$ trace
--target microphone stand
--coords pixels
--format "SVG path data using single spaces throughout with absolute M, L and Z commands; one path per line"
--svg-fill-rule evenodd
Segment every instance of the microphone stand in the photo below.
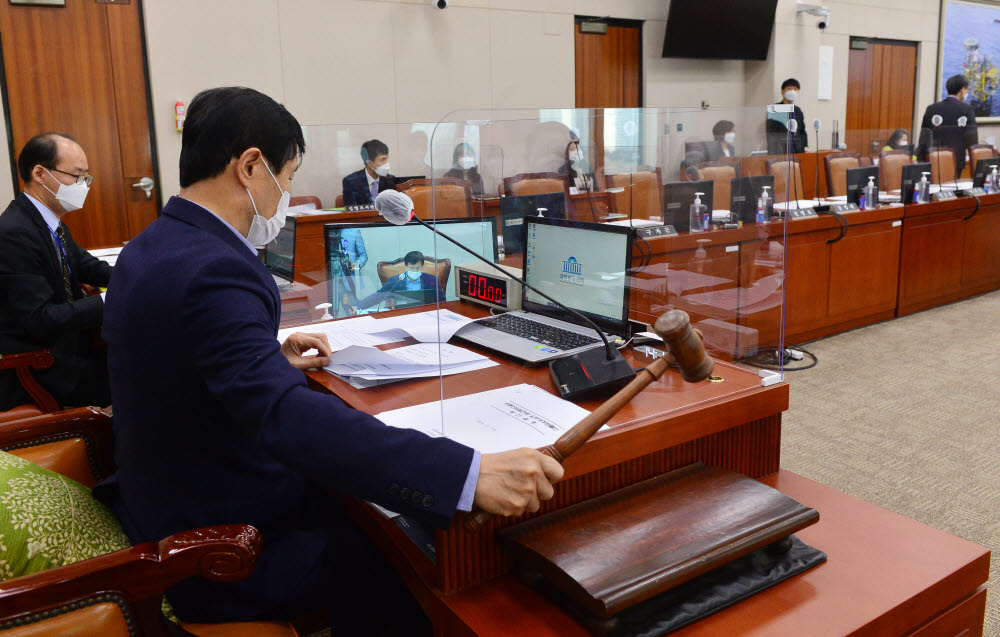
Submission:
M 820 128 L 818 125 L 813 127 L 816 134 L 816 141 L 815 139 L 816 147 L 815 154 L 816 158 L 815 179 L 815 189 L 814 191 L 815 197 L 819 205 L 822 205 L 822 197 L 820 196 L 819 183 L 820 160 L 819 149 L 819 136 Z

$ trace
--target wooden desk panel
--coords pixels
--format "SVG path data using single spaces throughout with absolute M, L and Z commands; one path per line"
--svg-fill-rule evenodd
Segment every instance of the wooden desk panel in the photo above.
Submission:
M 761 481 L 821 512 L 820 522 L 797 533 L 803 541 L 827 553 L 828 562 L 674 633 L 678 637 L 803 637 L 883 637 L 887 635 L 981 635 L 984 616 L 982 589 L 989 575 L 989 550 L 786 471 L 780 471 Z M 395 525 L 363 504 L 351 511 L 395 567 L 433 621 L 436 635 L 508 636 L 515 625 L 518 633 L 535 637 L 583 637 L 589 634 L 574 620 L 525 583 L 509 575 L 446 596 L 431 583 L 431 563 Z
M 1000 287 L 1000 204 L 983 205 L 976 215 L 967 221 L 963 254 L 961 286 L 964 291 L 975 294 Z
M 859 225 L 852 225 L 842 240 L 831 245 L 831 276 L 827 315 L 832 322 L 842 322 L 855 318 L 888 312 L 887 317 L 891 317 L 896 305 L 901 234 L 901 225 L 894 226 L 896 220 Z
M 956 300 L 962 297 L 961 283 L 963 254 L 965 242 L 966 224 L 963 220 L 972 211 L 964 200 L 960 200 L 961 206 L 949 202 L 908 206 L 904 220 L 899 275 L 897 314 L 903 315 Z M 911 208 L 925 207 L 918 215 L 911 216 Z

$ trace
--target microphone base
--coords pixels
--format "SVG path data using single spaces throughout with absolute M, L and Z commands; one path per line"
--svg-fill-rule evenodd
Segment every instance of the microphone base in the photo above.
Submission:
M 549 365 L 551 376 L 562 398 L 573 401 L 602 398 L 617 392 L 637 376 L 635 371 L 616 349 L 613 358 L 608 361 L 606 347 L 596 347 L 577 354 L 553 360 Z

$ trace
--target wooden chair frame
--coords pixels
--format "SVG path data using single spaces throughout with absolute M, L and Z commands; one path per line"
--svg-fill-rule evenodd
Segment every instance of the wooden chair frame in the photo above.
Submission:
M 766 162 L 767 175 L 775 175 L 775 187 L 772 193 L 772 201 L 775 203 L 783 203 L 783 201 L 779 201 L 777 189 L 778 177 L 772 170 L 773 165 L 785 162 L 791 162 L 798 166 L 798 180 L 796 184 L 789 188 L 797 199 L 805 198 L 804 185 L 802 178 L 801 162 L 799 158 L 795 157 L 788 158 L 784 157 L 769 159 Z M 787 180 L 787 175 L 782 175 L 782 178 Z M 795 193 L 797 187 L 800 192 Z M 784 198 L 785 193 L 781 193 Z
M 423 178 L 411 179 L 395 185 L 397 191 L 406 193 L 410 188 L 425 186 L 431 189 L 432 202 L 435 196 L 434 191 L 440 186 L 445 185 L 463 187 L 465 194 L 465 217 L 468 218 L 472 216 L 471 196 L 471 185 L 468 180 L 446 177 L 442 177 L 434 179 L 429 179 Z M 438 218 L 436 210 L 430 210 L 430 216 L 422 216 L 421 219 Z M 449 216 L 439 218 L 454 218 Z
M 831 168 L 832 162 L 838 159 L 855 159 L 858 163 L 857 167 L 862 167 L 861 155 L 855 153 L 843 152 L 829 153 L 823 157 L 827 190 L 828 196 L 835 196 L 834 180 Z M 845 186 L 845 192 L 840 195 L 846 194 L 846 183 Z
M 880 188 L 886 192 L 901 188 L 901 175 L 890 175 L 887 169 L 887 163 L 894 163 L 891 158 L 903 156 L 905 161 L 901 165 L 908 165 L 913 162 L 911 153 L 906 150 L 892 150 L 888 151 L 882 151 L 879 156 L 879 180 Z M 891 159 L 887 162 L 887 158 Z
M 19 353 L 0 354 L 0 370 L 14 370 L 20 384 L 43 412 L 53 412 L 59 410 L 60 406 L 56 400 L 32 375 L 32 370 L 43 370 L 50 369 L 54 364 L 55 360 L 53 354 L 48 350 L 38 350 Z
M 505 177 L 503 180 L 501 195 L 512 196 L 512 189 L 513 185 L 521 181 L 536 179 L 552 179 L 562 181 L 564 193 L 569 197 L 569 179 L 567 175 L 551 172 L 540 172 L 538 173 L 523 173 L 515 175 L 511 177 Z

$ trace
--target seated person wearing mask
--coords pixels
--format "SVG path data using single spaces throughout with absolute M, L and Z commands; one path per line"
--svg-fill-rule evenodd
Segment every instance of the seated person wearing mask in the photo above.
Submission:
M 709 160 L 714 161 L 721 157 L 735 157 L 736 155 L 734 144 L 736 136 L 734 131 L 735 127 L 733 122 L 726 120 L 719 120 L 713 127 L 713 136 L 716 142 L 716 153 L 714 157 L 710 156 Z
M 395 188 L 395 177 L 390 174 L 389 153 L 387 145 L 377 139 L 373 139 L 364 143 L 361 148 L 361 156 L 364 162 L 364 168 L 344 177 L 342 181 L 343 196 L 345 205 L 360 205 L 373 204 L 376 197 L 380 191 Z
M 481 196 L 483 193 L 483 184 L 482 177 L 478 171 L 476 163 L 476 159 L 471 146 L 467 143 L 461 143 L 456 146 L 453 156 L 453 166 L 443 176 L 447 178 L 452 178 L 465 180 L 470 182 L 471 194 L 475 196 Z
M 63 406 L 108 406 L 111 402 L 108 383 L 105 351 L 95 345 L 95 335 L 103 320 L 104 304 L 102 296 L 84 296 L 80 283 L 106 288 L 113 268 L 77 245 L 61 218 L 68 212 L 82 208 L 92 179 L 87 158 L 81 146 L 68 136 L 56 133 L 43 133 L 30 139 L 19 154 L 17 163 L 18 173 L 24 184 L 23 192 L 12 201 L 0 217 L 0 355 L 48 348 L 56 361 L 51 369 L 32 373 L 38 381 Z M 0 372 L 0 411 L 31 402 L 12 369 Z
M 428 304 L 445 301 L 445 294 L 440 287 L 438 280 L 434 275 L 422 271 L 425 261 L 424 255 L 419 251 L 410 251 L 404 257 L 405 271 L 390 279 L 376 292 L 358 301 L 355 310 L 364 309 L 384 303 L 387 309 L 392 309 L 401 306 Z
M 310 390 L 301 370 L 326 366 L 332 351 L 324 334 L 293 334 L 281 345 L 276 339 L 281 306 L 275 282 L 258 258 L 253 244 L 266 244 L 279 232 L 289 202 L 291 182 L 306 147 L 300 124 L 282 105 L 253 89 L 229 86 L 200 92 L 189 105 L 180 154 L 180 193 L 166 203 L 159 218 L 123 248 L 112 277 L 103 330 L 115 403 L 115 474 L 96 487 L 93 493 L 115 512 L 133 543 L 159 540 L 182 530 L 229 523 L 252 524 L 265 539 L 253 573 L 247 579 L 225 583 L 193 578 L 173 586 L 167 594 L 179 617 L 193 621 L 286 620 L 317 609 L 330 613 L 334 635 L 421 634 L 431 627 L 384 557 L 339 507 L 330 492 L 368 500 L 438 527 L 448 527 L 456 511 L 477 507 L 506 516 L 537 510 L 563 472 L 561 465 L 531 448 L 486 455 L 445 438 L 432 438 L 414 430 L 390 427 L 332 395 Z
M 558 170 L 559 174 L 567 175 L 569 179 L 569 186 L 577 188 L 581 192 L 587 190 L 594 191 L 594 178 L 592 172 L 587 173 L 587 166 L 580 148 L 579 140 L 573 140 L 566 147 L 564 154 L 565 162 Z

